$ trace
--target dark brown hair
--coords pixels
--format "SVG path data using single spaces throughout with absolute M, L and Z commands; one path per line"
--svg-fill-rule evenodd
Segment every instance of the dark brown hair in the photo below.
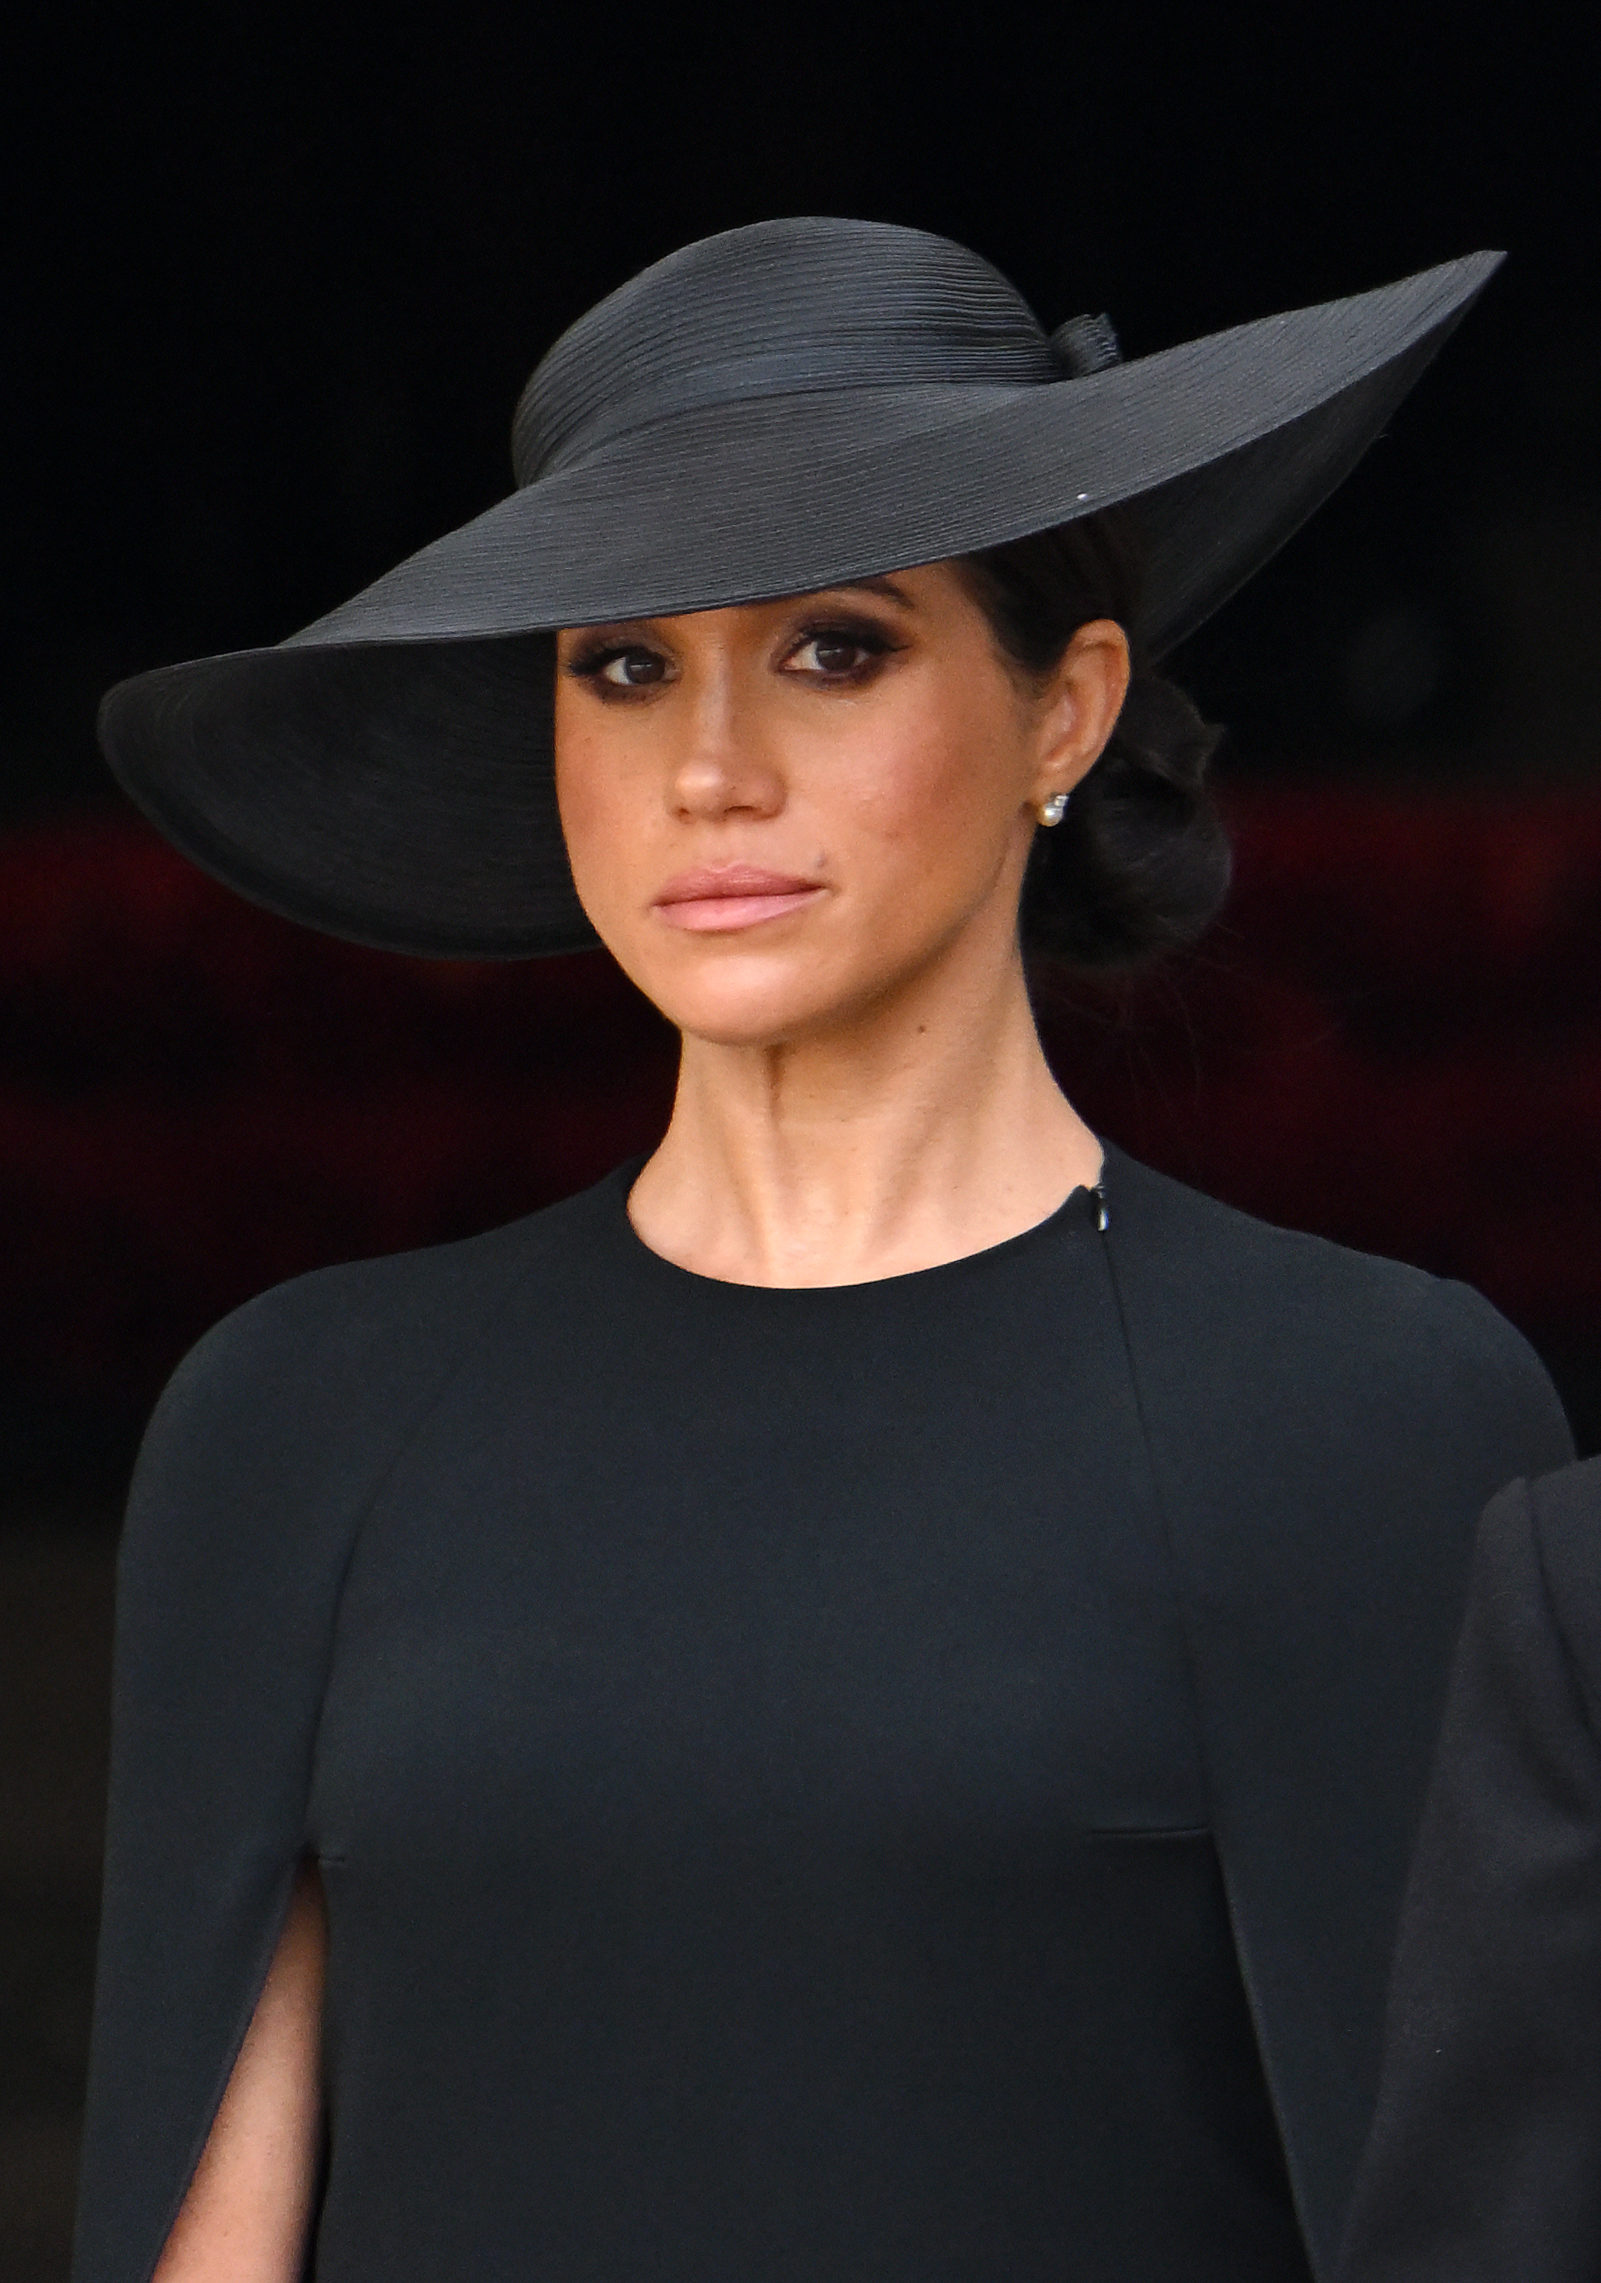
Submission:
M 1060 826 L 1037 831 L 1024 886 L 1020 921 L 1026 952 L 1086 970 L 1132 969 L 1198 938 L 1227 894 L 1231 862 L 1226 835 L 1205 787 L 1205 773 L 1221 737 L 1175 685 L 1143 671 L 1136 651 L 1133 677 L 1115 731 L 1097 762 L 1075 791 Z M 1138 555 L 1130 533 L 1113 512 L 1075 522 L 960 558 L 958 564 L 1003 656 L 1029 681 L 1040 681 L 1055 667 L 1078 626 L 1107 617 L 1132 630 L 1138 625 Z

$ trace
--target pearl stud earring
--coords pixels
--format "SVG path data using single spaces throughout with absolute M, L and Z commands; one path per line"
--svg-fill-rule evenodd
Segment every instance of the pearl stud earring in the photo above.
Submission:
M 1070 795 L 1066 792 L 1059 792 L 1052 795 L 1038 805 L 1037 812 L 1039 823 L 1045 827 L 1054 827 L 1061 822 L 1067 808 Z

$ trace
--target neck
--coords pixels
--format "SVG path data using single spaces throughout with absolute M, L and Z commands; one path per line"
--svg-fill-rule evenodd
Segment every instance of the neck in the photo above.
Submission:
M 1100 1146 L 1060 1092 L 1042 1053 L 1019 958 L 1014 953 L 998 974 L 964 989 L 932 977 L 854 1019 L 785 1045 L 738 1046 L 685 1036 L 675 1109 L 667 1135 L 634 1186 L 629 1209 L 637 1231 L 653 1250 L 698 1273 L 739 1283 L 790 1286 L 856 1283 L 937 1265 L 1003 1241 L 1048 1217 L 1072 1189 L 1099 1178 Z

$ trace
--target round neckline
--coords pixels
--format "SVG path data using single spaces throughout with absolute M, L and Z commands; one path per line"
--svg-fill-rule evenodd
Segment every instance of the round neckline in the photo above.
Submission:
M 619 1240 L 643 1271 L 683 1289 L 712 1294 L 751 1295 L 761 1301 L 819 1303 L 841 1295 L 889 1294 L 927 1290 L 932 1279 L 954 1280 L 980 1275 L 1062 1232 L 1071 1235 L 1097 1227 L 1111 1155 L 1103 1142 L 1100 1175 L 1095 1186 L 1076 1184 L 1048 1214 L 1027 1228 L 968 1253 L 922 1267 L 857 1281 L 811 1285 L 765 1285 L 712 1276 L 677 1263 L 650 1246 L 639 1232 L 628 1209 L 632 1188 L 648 1159 L 642 1154 L 617 1167 L 609 1182 Z

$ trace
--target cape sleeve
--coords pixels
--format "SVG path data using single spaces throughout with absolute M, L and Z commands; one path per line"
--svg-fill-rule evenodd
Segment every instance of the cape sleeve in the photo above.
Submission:
M 310 1772 L 342 1581 L 364 1510 L 461 1348 L 440 1333 L 438 1294 L 396 1283 L 391 1262 L 322 1272 L 264 1296 L 218 1326 L 180 1366 L 149 1426 L 135 1474 L 119 1557 L 107 1854 L 73 2273 L 74 2283 L 147 2283 L 186 2191 L 275 1948 L 304 1841 Z
M 1557 1469 L 1572 1457 L 1572 1440 L 1552 1383 L 1520 1335 L 1468 1287 L 1245 1219 L 1111 1153 L 1111 1250 L 1157 1489 L 1165 1513 L 1186 1617 L 1217 1840 L 1237 1946 L 1301 2221 L 1317 2276 L 1333 2274 L 1379 2081 L 1386 1983 L 1468 1581 L 1475 1529 L 1487 1502 L 1511 1480 Z
M 1391 1995 L 1386 2061 L 1375 2125 L 1361 2173 L 1342 2272 L 1348 2283 L 1447 2283 L 1466 2276 L 1517 2276 L 1521 2283 L 1567 2283 L 1601 2264 L 1601 1626 L 1601 1462 L 1591 1462 L 1530 1488 L 1517 1482 L 1486 1509 L 1434 1775 L 1405 1903 Z

